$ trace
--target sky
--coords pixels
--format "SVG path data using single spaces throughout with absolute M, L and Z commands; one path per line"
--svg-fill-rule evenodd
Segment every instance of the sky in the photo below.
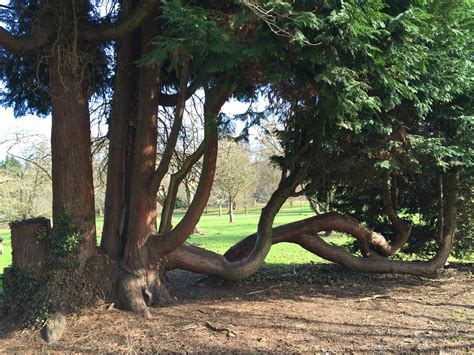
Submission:
M 11 149 L 11 152 L 17 155 L 21 155 L 21 151 L 31 144 L 31 139 L 27 138 L 23 144 L 16 144 L 12 149 L 12 146 L 18 135 L 29 137 L 32 136 L 40 136 L 49 141 L 51 132 L 51 117 L 41 118 L 33 115 L 17 118 L 14 117 L 12 108 L 7 108 L 7 109 L 0 107 L 0 161 L 4 160 L 9 149 Z M 248 108 L 248 105 L 234 100 L 231 100 L 225 104 L 222 110 L 225 113 L 229 115 L 246 112 Z M 262 103 L 257 104 L 257 109 L 263 109 L 264 104 Z

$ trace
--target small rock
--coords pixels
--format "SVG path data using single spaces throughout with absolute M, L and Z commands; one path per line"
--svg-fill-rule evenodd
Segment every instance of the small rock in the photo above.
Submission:
M 65 315 L 59 312 L 56 312 L 50 316 L 46 322 L 46 324 L 42 330 L 41 333 L 45 341 L 49 344 L 56 342 L 60 340 L 66 327 L 66 319 Z

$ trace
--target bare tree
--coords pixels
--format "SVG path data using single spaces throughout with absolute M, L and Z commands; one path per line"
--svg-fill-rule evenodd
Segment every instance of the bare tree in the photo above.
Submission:
M 234 211 L 236 203 L 239 198 L 243 199 L 254 194 L 256 181 L 254 167 L 253 169 L 250 152 L 245 145 L 228 140 L 221 140 L 218 156 L 215 184 L 215 188 L 226 198 L 228 204 L 229 222 L 234 224 Z

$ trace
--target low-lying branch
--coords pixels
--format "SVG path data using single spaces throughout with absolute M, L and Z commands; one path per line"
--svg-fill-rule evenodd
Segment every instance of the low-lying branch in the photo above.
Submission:
M 326 243 L 317 233 L 328 230 L 347 233 L 355 238 L 368 249 L 375 247 L 387 254 L 395 248 L 381 235 L 372 231 L 359 223 L 356 219 L 333 212 L 316 216 L 300 221 L 277 227 L 272 230 L 272 244 L 284 242 L 294 243 L 323 258 L 337 263 L 354 270 L 365 272 L 409 274 L 421 276 L 431 276 L 436 274 L 444 265 L 449 256 L 454 236 L 457 194 L 458 184 L 457 177 L 453 175 L 450 179 L 448 200 L 449 212 L 443 231 L 443 238 L 436 256 L 430 260 L 408 262 L 391 260 L 376 254 L 366 254 L 373 257 L 358 257 L 350 253 L 344 248 Z M 234 270 L 238 269 L 240 261 L 246 259 L 254 248 L 257 238 L 257 234 L 252 234 L 232 247 L 223 255 L 218 254 L 189 244 L 185 244 L 169 256 L 169 267 L 174 268 L 180 268 L 199 273 L 213 275 L 223 279 L 233 281 L 237 279 Z M 242 273 L 240 279 L 249 276 Z

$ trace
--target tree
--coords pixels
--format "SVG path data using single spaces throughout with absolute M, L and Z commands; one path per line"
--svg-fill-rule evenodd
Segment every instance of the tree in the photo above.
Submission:
M 255 199 L 256 201 L 266 203 L 270 197 L 272 193 L 277 187 L 280 176 L 280 172 L 277 166 L 270 161 L 272 157 L 281 153 L 281 148 L 279 144 L 276 132 L 278 126 L 277 122 L 270 122 L 264 125 L 261 133 L 258 137 L 258 140 L 255 149 L 255 156 L 254 169 L 256 176 L 257 186 L 256 184 Z
M 50 153 L 49 148 L 43 137 L 36 137 L 28 135 L 17 134 L 14 140 L 10 142 L 5 160 L 0 163 L 0 177 L 1 181 L 0 192 L 0 203 L 1 209 L 0 223 L 5 224 L 12 221 L 16 221 L 36 217 L 42 215 L 51 216 L 51 174 Z M 18 147 L 20 143 L 22 146 L 22 152 L 13 154 L 13 148 Z
M 217 166 L 215 183 L 215 187 L 219 192 L 220 195 L 225 196 L 228 205 L 229 223 L 234 223 L 234 210 L 239 199 L 244 200 L 247 196 L 252 196 L 255 190 L 255 171 L 252 166 L 251 157 L 248 148 L 242 144 L 236 143 L 230 140 L 224 140 L 220 142 L 220 147 L 217 160 Z
M 445 263 L 453 241 L 460 174 L 469 174 L 472 160 L 466 102 L 472 88 L 468 75 L 472 67 L 469 44 L 472 33 L 468 19 L 472 6 L 469 2 L 369 1 L 319 2 L 245 1 L 237 3 L 202 1 L 124 1 L 106 18 L 97 17 L 89 1 L 51 1 L 25 2 L 16 0 L 4 20 L 9 31 L 0 28 L 0 46 L 15 54 L 2 53 L 2 74 L 8 88 L 2 104 L 28 108 L 44 114 L 51 110 L 53 119 L 52 142 L 53 215 L 53 246 L 64 236 L 80 236 L 78 259 L 80 278 L 91 281 L 100 269 L 100 281 L 94 285 L 124 308 L 150 316 L 148 306 L 168 299 L 162 273 L 168 268 L 181 268 L 231 281 L 247 278 L 261 266 L 273 243 L 292 241 L 324 258 L 361 271 L 434 275 Z M 185 243 L 194 230 L 210 198 L 219 152 L 219 137 L 240 118 L 246 128 L 261 124 L 265 115 L 253 112 L 229 118 L 220 114 L 221 107 L 232 96 L 243 101 L 253 100 L 264 94 L 270 103 L 265 113 L 278 120 L 277 135 L 282 151 L 271 158 L 281 171 L 279 182 L 262 210 L 256 233 L 243 240 L 222 256 Z M 273 220 L 286 199 L 307 194 L 322 194 L 334 186 L 341 202 L 349 200 L 347 191 L 359 181 L 366 181 L 371 174 L 378 177 L 369 182 L 380 183 L 380 194 L 373 200 L 396 231 L 393 243 L 349 216 L 334 212 L 273 229 Z M 409 239 L 409 223 L 402 218 L 396 195 L 408 195 L 413 182 L 412 167 L 418 164 L 425 176 L 441 176 L 437 212 L 438 239 L 436 256 L 430 261 L 417 263 L 389 260 Z M 104 229 L 99 253 L 95 246 L 93 179 L 90 144 L 90 97 L 108 90 L 112 92 L 108 134 L 109 142 Z M 187 100 L 198 89 L 204 91 L 202 141 L 176 171 L 171 166 L 179 146 Z M 178 186 L 203 155 L 203 161 L 194 197 L 182 220 L 174 227 L 170 223 Z M 332 229 L 352 235 L 358 242 L 361 258 L 326 243 L 316 233 Z M 46 91 L 36 98 L 15 79 L 14 62 L 24 64 L 17 71 L 31 79 L 33 70 L 42 74 Z M 167 175 L 175 178 L 167 202 L 158 227 L 157 195 Z M 159 106 L 170 107 L 174 118 L 166 123 L 166 139 L 158 139 Z M 106 55 L 109 42 L 114 41 L 114 59 Z M 394 169 L 395 157 L 410 160 Z M 113 88 L 109 82 L 109 67 L 114 66 Z M 101 71 L 92 70 L 94 60 L 99 62 Z M 406 179 L 406 186 L 397 182 Z

